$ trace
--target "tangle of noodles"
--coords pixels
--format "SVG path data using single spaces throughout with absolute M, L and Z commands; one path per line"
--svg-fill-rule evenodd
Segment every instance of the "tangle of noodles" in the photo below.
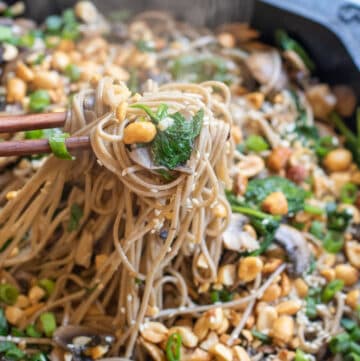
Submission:
M 123 84 L 114 84 L 112 79 L 104 78 L 99 83 L 96 90 L 83 92 L 75 96 L 66 126 L 71 133 L 79 135 L 90 135 L 93 152 L 88 151 L 78 154 L 75 163 L 51 157 L 22 189 L 14 200 L 8 203 L 0 215 L 0 240 L 12 239 L 11 245 L 0 256 L 1 267 L 10 267 L 11 274 L 18 279 L 36 274 L 40 278 L 44 277 L 56 279 L 55 290 L 45 304 L 23 320 L 22 325 L 30 324 L 45 310 L 55 311 L 63 324 L 85 324 L 107 332 L 117 332 L 118 338 L 111 353 L 132 356 L 139 328 L 151 307 L 160 311 L 168 305 L 181 308 L 191 306 L 187 288 L 189 282 L 200 284 L 215 279 L 222 246 L 221 233 L 228 224 L 230 211 L 224 197 L 224 188 L 228 182 L 233 147 L 229 138 L 231 119 L 228 108 L 230 98 L 228 89 L 222 83 L 210 82 L 199 84 L 168 84 L 158 88 L 154 85 L 141 97 L 129 97 L 130 93 Z M 185 110 L 193 114 L 202 108 L 205 112 L 203 126 L 187 165 L 191 170 L 191 174 L 179 173 L 174 180 L 167 182 L 159 175 L 134 163 L 129 156 L 129 150 L 122 140 L 122 132 L 125 125 L 142 114 L 142 110 L 130 107 L 138 102 L 154 109 L 164 102 L 172 112 Z M 184 269 L 190 266 L 201 250 L 205 255 L 211 271 L 203 274 L 194 271 L 194 279 L 188 278 Z M 76 202 L 84 211 L 77 231 L 69 232 L 67 228 L 71 208 Z M 212 207 L 219 202 L 225 206 L 228 216 L 221 221 L 213 216 Z M 128 105 L 125 121 L 121 123 L 114 117 L 115 108 L 124 103 Z M 84 108 L 85 98 L 95 96 L 94 109 L 85 113 Z M 164 298 L 164 291 L 170 285 L 175 286 L 172 300 Z M 105 255 L 104 262 L 96 267 L 92 260 L 96 254 Z M 6 257 L 16 246 L 21 250 L 16 257 Z M 167 230 L 165 238 L 160 236 L 160 230 Z M 79 265 L 85 267 L 79 274 Z

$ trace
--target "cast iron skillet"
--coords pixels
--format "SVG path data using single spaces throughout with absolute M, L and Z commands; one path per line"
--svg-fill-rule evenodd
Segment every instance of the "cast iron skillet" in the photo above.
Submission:
M 102 12 L 107 13 L 123 9 L 131 9 L 134 13 L 148 9 L 159 9 L 168 11 L 189 22 L 212 27 L 225 22 L 238 21 L 250 21 L 253 27 L 261 31 L 265 42 L 272 43 L 274 32 L 277 28 L 285 29 L 302 43 L 309 52 L 317 65 L 316 75 L 324 81 L 330 84 L 348 84 L 354 89 L 360 103 L 360 0 L 354 0 L 93 0 Z M 25 15 L 41 22 L 47 15 L 61 12 L 64 8 L 72 6 L 77 0 L 24 0 L 27 4 L 27 11 Z

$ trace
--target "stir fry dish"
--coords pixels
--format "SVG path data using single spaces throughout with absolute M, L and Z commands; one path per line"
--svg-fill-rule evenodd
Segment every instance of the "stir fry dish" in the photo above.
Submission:
M 11 361 L 147 360 L 162 361 L 273 361 L 360 361 L 360 115 L 354 90 L 343 84 L 330 86 L 317 78 L 317 65 L 298 40 L 281 28 L 274 35 L 274 45 L 263 44 L 257 31 L 242 23 L 225 24 L 216 29 L 197 28 L 156 10 L 133 15 L 121 8 L 105 18 L 91 2 L 81 1 L 61 14 L 48 16 L 42 25 L 21 16 L 25 8 L 21 1 L 9 7 L 0 2 L 0 107 L 1 115 L 67 111 L 65 127 L 1 134 L 1 141 L 48 138 L 52 155 L 0 157 L 0 359 Z M 70 152 L 65 141 L 69 135 L 90 137 L 91 149 Z

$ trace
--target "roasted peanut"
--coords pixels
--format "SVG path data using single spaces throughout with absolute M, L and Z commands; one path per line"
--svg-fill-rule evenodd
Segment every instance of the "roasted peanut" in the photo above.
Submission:
M 294 281 L 294 285 L 298 295 L 302 298 L 304 298 L 307 296 L 308 292 L 308 285 L 300 278 L 299 278 Z
M 346 264 L 340 264 L 335 267 L 335 272 L 337 280 L 338 279 L 343 280 L 346 286 L 350 286 L 356 283 L 359 279 L 359 272 L 353 266 Z
M 352 161 L 352 156 L 351 152 L 346 149 L 340 148 L 339 148 L 329 152 L 325 157 L 323 161 L 323 163 L 326 168 L 329 172 L 338 172 L 347 170 L 349 168 Z
M 18 102 L 22 101 L 24 98 L 26 94 L 27 85 L 26 84 L 22 79 L 15 77 L 8 79 L 7 86 L 7 100 L 9 103 Z
M 232 348 L 235 359 L 237 361 L 249 361 L 251 360 L 248 354 L 244 348 L 240 346 L 235 346 Z
M 289 343 L 292 339 L 294 331 L 294 321 L 292 317 L 285 315 L 283 315 L 274 321 L 270 334 L 275 340 L 276 341 L 281 344 L 284 343 Z
M 320 274 L 325 278 L 326 278 L 327 281 L 331 281 L 335 279 L 335 270 L 331 268 L 325 268 L 321 270 L 320 269 Z
M 146 322 L 142 327 L 140 331 L 141 334 L 144 339 L 152 343 L 159 343 L 167 339 L 168 335 L 168 330 L 162 323 L 158 322 Z
M 355 241 L 347 241 L 345 245 L 345 251 L 347 258 L 351 265 L 359 270 L 360 270 L 360 246 L 359 242 Z
M 230 286 L 234 285 L 235 282 L 236 266 L 232 264 L 227 264 L 229 265 L 225 265 L 219 268 L 218 275 L 218 282 L 226 286 Z
M 176 326 L 169 329 L 169 335 L 170 335 L 175 332 L 180 334 L 181 335 L 182 343 L 187 347 L 192 348 L 198 345 L 198 339 L 194 332 L 191 331 L 188 327 L 180 326 Z
M 265 290 L 261 299 L 262 300 L 266 302 L 272 302 L 279 298 L 281 295 L 281 289 L 279 285 L 274 283 L 275 284 L 272 284 Z
M 248 182 L 248 178 L 242 174 L 240 173 L 236 175 L 236 176 L 234 184 L 234 190 L 236 194 L 240 196 L 241 195 L 245 194 L 247 188 Z
M 255 257 L 249 256 L 251 257 L 246 257 L 241 259 L 239 264 L 238 275 L 238 276 L 240 280 L 246 282 L 252 282 L 261 271 L 263 267 L 263 263 L 261 259 L 259 257 Z
M 55 89 L 60 86 L 60 79 L 58 73 L 54 71 L 40 71 L 36 73 L 35 72 L 34 78 L 32 82 L 35 88 L 40 89 L 47 89 L 47 90 L 51 89 Z
M 147 143 L 152 141 L 156 135 L 156 128 L 154 124 L 150 122 L 144 121 L 139 122 L 134 122 L 128 125 L 124 130 L 124 135 L 123 140 L 125 144 Z
M 32 70 L 26 65 L 21 61 L 18 61 L 16 65 L 16 75 L 21 79 L 26 82 L 32 81 L 34 77 L 34 74 Z
M 8 322 L 13 325 L 18 325 L 19 321 L 20 322 L 24 315 L 24 311 L 19 308 L 15 306 L 7 306 L 5 310 L 5 316 Z
M 285 196 L 282 192 L 273 192 L 268 195 L 263 201 L 261 206 L 263 210 L 271 214 L 276 215 L 286 215 L 288 212 L 288 204 L 287 200 Z
M 270 306 L 263 306 L 259 311 L 256 323 L 256 328 L 261 332 L 271 329 L 272 326 L 274 322 L 278 317 L 278 315 L 277 311 L 274 307 Z
M 267 159 L 267 164 L 270 169 L 277 172 L 285 168 L 285 167 L 288 162 L 291 155 L 291 149 L 290 149 L 286 147 L 277 147 L 272 150 L 272 151 Z
M 232 350 L 228 347 L 220 343 L 217 343 L 210 347 L 209 352 L 211 354 L 215 357 L 217 361 L 232 361 L 233 359 L 233 355 Z
M 263 93 L 258 92 L 255 92 L 247 94 L 246 93 L 245 97 L 250 104 L 256 109 L 260 109 L 264 102 L 265 97 Z
M 29 291 L 28 295 L 29 301 L 30 299 L 31 304 L 35 304 L 39 302 L 41 299 L 45 297 L 46 293 L 44 289 L 38 286 L 33 286 Z
M 276 309 L 279 315 L 283 315 L 284 314 L 289 315 L 293 315 L 297 313 L 300 310 L 301 306 L 301 302 L 294 300 L 288 300 L 290 301 L 286 301 L 279 303 L 276 307 Z
M 208 334 L 209 328 L 208 318 L 203 316 L 196 321 L 194 326 L 193 331 L 200 341 L 201 341 L 206 338 L 207 334 Z
M 236 40 L 234 36 L 230 33 L 226 32 L 221 32 L 217 37 L 218 41 L 223 47 L 228 48 L 232 48 L 235 46 L 236 42 Z
M 356 309 L 360 303 L 360 290 L 358 289 L 354 289 L 356 290 L 352 290 L 347 293 L 345 301 L 347 305 L 353 309 L 353 310 L 357 310 Z

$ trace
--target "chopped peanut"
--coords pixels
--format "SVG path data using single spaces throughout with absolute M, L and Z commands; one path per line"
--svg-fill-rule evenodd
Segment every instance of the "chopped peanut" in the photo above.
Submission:
M 236 39 L 235 38 L 231 33 L 223 32 L 224 33 L 220 33 L 217 37 L 218 40 L 221 45 L 226 48 L 232 48 L 234 47 L 236 43 Z
M 224 218 L 228 215 L 226 207 L 221 203 L 218 203 L 213 209 L 213 215 L 217 218 Z
M 270 302 L 274 301 L 280 297 L 281 295 L 281 289 L 279 285 L 277 284 L 271 284 L 264 292 L 264 293 L 261 299 L 262 300 L 266 302 Z
M 292 339 L 294 331 L 294 321 L 292 317 L 285 315 L 284 315 L 277 318 L 273 324 L 270 334 L 275 340 L 277 342 L 281 344 L 284 343 L 289 343 Z
M 261 271 L 263 267 L 263 263 L 261 259 L 258 257 L 254 257 L 250 256 L 252 257 L 246 257 L 241 259 L 239 264 L 238 275 L 238 276 L 240 280 L 246 282 L 252 282 Z
M 235 281 L 236 266 L 232 264 L 221 266 L 218 272 L 218 282 L 226 286 L 230 286 L 234 285 Z
M 300 310 L 301 306 L 301 302 L 294 300 L 288 300 L 290 301 L 286 301 L 279 303 L 276 307 L 276 309 L 279 315 L 285 314 L 288 315 L 293 315 L 297 313 Z
M 7 100 L 9 103 L 18 102 L 22 101 L 24 98 L 26 94 L 27 85 L 26 84 L 22 79 L 15 77 L 8 79 L 7 86 Z
M 271 170 L 276 171 L 276 172 L 281 170 L 284 169 L 291 155 L 291 149 L 290 149 L 286 147 L 276 147 L 278 148 L 274 148 L 267 159 L 267 165 Z
M 19 308 L 20 307 L 12 306 L 7 306 L 5 310 L 5 316 L 8 322 L 13 325 L 18 325 L 19 321 L 20 322 L 24 315 L 24 311 Z
M 20 294 L 17 298 L 16 303 L 13 305 L 22 309 L 27 308 L 30 304 L 30 302 L 27 296 Z
M 347 241 L 345 245 L 345 252 L 349 262 L 352 266 L 360 270 L 360 243 L 356 241 Z
M 28 295 L 29 301 L 30 299 L 31 304 L 35 304 L 39 302 L 41 299 L 45 297 L 46 293 L 44 289 L 38 286 L 33 286 L 29 291 Z
M 344 282 L 346 286 L 350 286 L 356 283 L 359 279 L 359 272 L 353 266 L 346 264 L 340 264 L 335 267 L 336 278 L 344 281 Z
M 326 84 L 317 84 L 311 86 L 307 88 L 306 92 L 306 96 L 313 110 L 315 117 L 323 119 L 326 119 L 330 112 L 334 109 L 336 102 L 336 98 L 331 92 L 330 87 Z
M 36 73 L 35 74 L 32 83 L 36 89 L 47 89 L 47 90 L 51 89 L 55 89 L 60 86 L 60 79 L 58 73 L 54 71 L 40 71 Z
M 356 290 L 351 290 L 346 296 L 345 303 L 354 310 L 356 310 L 356 309 L 360 303 L 360 290 L 358 289 L 354 289 Z
M 251 360 L 248 354 L 244 348 L 240 346 L 235 346 L 231 349 L 233 349 L 233 353 L 236 361 L 249 361 Z
M 208 318 L 204 316 L 202 316 L 196 321 L 194 326 L 193 331 L 200 341 L 201 341 L 206 338 L 207 335 L 209 330 L 209 325 Z
M 209 352 L 211 354 L 215 357 L 217 361 L 232 361 L 233 359 L 233 355 L 232 350 L 228 347 L 220 343 L 217 343 L 210 347 Z
M 128 125 L 124 130 L 124 135 L 123 140 L 125 144 L 148 143 L 154 139 L 156 135 L 156 127 L 152 122 L 142 121 L 140 122 L 134 122 Z
M 278 315 L 277 311 L 274 307 L 270 306 L 263 306 L 259 311 L 256 323 L 256 328 L 261 332 L 271 329 L 272 326 L 274 322 L 278 317 Z
M 260 109 L 264 102 L 265 97 L 263 93 L 257 92 L 246 94 L 245 97 L 250 104 L 256 109 Z
M 285 297 L 286 296 L 290 293 L 291 289 L 291 283 L 289 278 L 286 274 L 285 272 L 281 274 L 281 283 L 280 281 L 281 289 L 281 297 Z
M 21 79 L 26 82 L 32 81 L 34 77 L 34 74 L 32 70 L 26 65 L 21 61 L 18 61 L 16 65 L 16 75 Z
M 235 192 L 238 196 L 246 194 L 245 193 L 247 188 L 248 182 L 248 178 L 242 174 L 240 173 L 236 176 L 234 184 L 234 190 Z
M 167 339 L 168 335 L 168 329 L 162 323 L 158 322 L 149 322 L 145 324 L 144 324 L 140 331 L 141 334 L 144 339 L 150 342 L 155 343 L 159 343 Z
M 320 269 L 320 274 L 325 278 L 326 278 L 327 281 L 331 281 L 335 279 L 335 270 L 331 268 L 325 268 L 321 270 Z
M 274 258 L 267 260 L 264 266 L 262 271 L 264 274 L 268 274 L 274 272 L 283 262 L 281 259 L 277 258 Z
M 127 112 L 128 108 L 128 104 L 127 102 L 123 102 L 119 105 L 118 105 L 115 112 L 117 120 L 120 122 L 123 122 L 125 119 Z
M 262 205 L 262 209 L 267 212 L 274 215 L 286 215 L 288 212 L 288 204 L 287 200 L 285 196 L 282 192 L 274 192 L 272 193 L 271 193 L 263 200 Z
M 299 278 L 294 281 L 294 285 L 296 289 L 297 293 L 301 298 L 305 298 L 307 296 L 308 292 L 308 285 L 300 278 Z

